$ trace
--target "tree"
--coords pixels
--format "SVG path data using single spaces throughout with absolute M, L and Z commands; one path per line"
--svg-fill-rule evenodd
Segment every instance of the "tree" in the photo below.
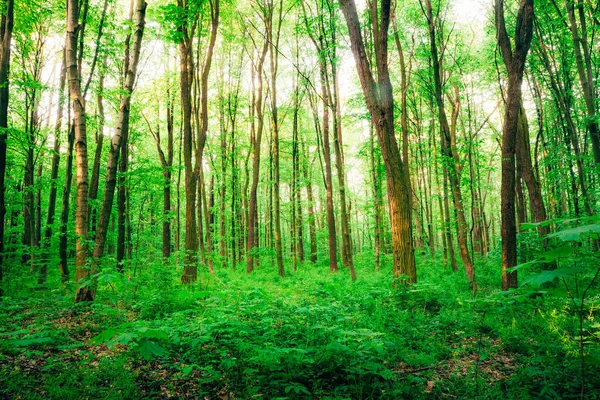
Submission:
M 372 1 L 371 12 L 371 23 L 373 31 L 376 64 L 377 82 L 367 58 L 364 41 L 354 0 L 340 0 L 340 5 L 347 23 L 352 48 L 363 93 L 375 128 L 385 164 L 389 205 L 390 221 L 392 233 L 393 263 L 393 274 L 396 279 L 407 275 L 407 282 L 416 282 L 417 277 L 412 238 L 412 223 L 410 217 L 410 196 L 404 170 L 407 166 L 401 157 L 394 131 L 394 110 L 392 86 L 388 66 L 388 31 L 390 20 L 391 0 L 382 0 L 379 10 L 377 1 Z
M 9 93 L 9 76 L 12 34 L 14 19 L 14 0 L 8 0 L 3 3 L 4 7 L 1 11 L 0 28 L 0 285 L 2 282 L 3 276 L 4 240 L 4 219 L 6 211 L 5 198 L 5 181 L 6 165 L 7 143 L 8 117 Z M 0 286 L 0 296 L 2 296 L 2 289 Z
M 521 0 L 517 16 L 514 43 L 514 49 L 508 34 L 504 14 L 504 0 L 495 0 L 495 15 L 497 34 L 497 40 L 508 74 L 508 86 L 506 92 L 506 100 L 502 138 L 502 171 L 501 194 L 501 210 L 502 268 L 502 286 L 503 290 L 517 287 L 517 271 L 508 272 L 507 270 L 517 265 L 516 219 L 515 210 L 516 179 L 515 166 L 516 143 L 518 132 L 518 116 L 520 111 L 522 99 L 521 89 L 526 59 L 532 39 L 534 12 L 534 0 Z
M 131 99 L 137 75 L 137 69 L 140 57 L 141 47 L 145 23 L 146 4 L 144 0 L 137 0 L 135 6 L 135 22 L 134 41 L 132 50 L 129 49 L 129 38 L 126 42 L 124 64 L 126 67 L 125 78 L 120 101 L 118 117 L 114 135 L 111 140 L 108 163 L 106 170 L 106 184 L 104 190 L 104 195 L 102 205 L 95 237 L 95 246 L 93 252 L 94 262 L 97 263 L 99 258 L 103 256 L 106 239 L 113 203 L 117 177 L 117 172 L 123 139 L 127 137 L 129 129 L 129 123 L 131 103 Z M 123 272 L 122 264 L 118 269 Z
M 90 285 L 86 281 L 92 273 L 87 265 L 88 249 L 87 241 L 88 237 L 88 161 L 86 127 L 85 98 L 82 97 L 80 75 L 81 68 L 78 62 L 78 50 L 79 8 L 78 0 L 68 0 L 67 7 L 67 31 L 65 48 L 68 85 L 74 117 L 74 144 L 76 160 L 77 195 L 75 228 L 76 238 L 76 281 L 79 285 L 76 291 L 75 302 L 93 301 L 95 294 L 95 289 Z
M 467 237 L 467 226 L 461 189 L 460 184 L 460 173 L 458 169 L 458 157 L 455 146 L 455 130 L 460 104 L 458 100 L 454 102 L 453 119 L 452 129 L 448 122 L 445 110 L 443 97 L 442 68 L 437 43 L 437 35 L 436 23 L 437 15 L 435 18 L 432 9 L 431 0 L 425 0 L 425 13 L 428 23 L 434 82 L 434 96 L 437 107 L 440 126 L 442 158 L 443 167 L 447 173 L 451 189 L 458 222 L 458 238 L 461 258 L 463 262 L 468 279 L 472 286 L 476 289 L 475 273 L 473 264 L 468 250 Z

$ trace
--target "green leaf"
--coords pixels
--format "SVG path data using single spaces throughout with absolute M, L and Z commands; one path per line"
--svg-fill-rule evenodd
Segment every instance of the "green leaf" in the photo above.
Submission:
M 558 268 L 554 270 L 545 270 L 526 279 L 522 282 L 521 286 L 524 286 L 528 284 L 531 284 L 539 286 L 547 282 L 551 282 L 556 278 L 567 278 L 572 277 L 583 270 L 580 268 L 566 267 L 564 268 Z
M 168 351 L 153 341 L 148 339 L 142 339 L 133 349 L 138 352 L 145 360 L 150 361 L 156 357 L 162 357 L 168 355 Z
M 560 258 L 564 258 L 569 256 L 573 254 L 575 249 L 572 245 L 565 244 L 565 245 L 555 248 L 548 250 L 541 255 L 543 261 L 554 261 Z
M 91 343 L 96 344 L 100 344 L 105 343 L 111 340 L 114 336 L 122 332 L 119 332 L 111 328 L 105 330 L 91 339 Z
M 523 223 L 520 224 L 520 228 L 523 229 L 533 229 L 539 227 L 549 226 L 552 222 L 551 220 L 547 220 L 545 221 L 534 223 L 527 222 Z
M 600 234 L 600 224 L 590 224 L 588 225 L 580 226 L 573 228 L 567 229 L 554 233 L 548 235 L 549 238 L 555 237 L 561 240 L 566 241 L 575 241 L 579 240 L 581 235 L 590 233 L 596 236 Z
M 195 369 L 198 367 L 196 364 L 191 364 L 193 365 L 190 365 L 183 367 L 182 372 L 185 376 L 189 376 L 193 371 Z
M 164 339 L 168 339 L 168 336 L 162 331 L 145 327 L 142 327 L 137 330 L 139 337 L 144 338 Z
M 35 338 L 13 339 L 8 340 L 4 341 L 5 344 L 17 347 L 26 347 L 32 345 L 42 344 L 52 342 L 55 340 L 51 337 L 37 337 Z
M 514 267 L 507 269 L 506 272 L 509 273 L 517 271 L 523 268 L 526 268 L 539 263 L 541 261 L 537 260 L 533 260 L 535 261 L 532 261 L 520 264 Z

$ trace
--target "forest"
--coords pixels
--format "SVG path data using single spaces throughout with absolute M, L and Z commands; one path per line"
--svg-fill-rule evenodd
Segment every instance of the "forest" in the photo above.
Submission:
M 595 0 L 1 0 L 0 15 L 0 399 L 97 399 L 188 398 L 217 399 L 600 399 L 600 2 Z

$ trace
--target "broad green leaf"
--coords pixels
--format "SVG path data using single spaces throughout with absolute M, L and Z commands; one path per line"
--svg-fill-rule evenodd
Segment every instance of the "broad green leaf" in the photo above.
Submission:
M 507 269 L 506 272 L 508 273 L 512 272 L 517 271 L 523 268 L 526 268 L 539 263 L 541 261 L 537 260 L 533 260 L 535 261 L 532 261 L 520 264 L 514 267 Z
M 138 352 L 145 360 L 150 361 L 156 357 L 160 357 L 168 355 L 168 351 L 153 341 L 148 339 L 142 339 L 133 349 Z
M 37 337 L 35 338 L 13 339 L 8 340 L 4 341 L 5 345 L 20 347 L 26 347 L 32 345 L 42 344 L 52 342 L 55 340 L 51 337 Z
M 144 338 L 166 339 L 168 339 L 168 336 L 162 331 L 145 327 L 142 327 L 137 330 L 139 337 Z
M 120 332 L 115 330 L 111 328 L 105 330 L 91 339 L 91 343 L 96 344 L 100 344 L 105 343 L 111 340 L 114 336 L 122 332 Z
M 571 277 L 583 270 L 581 268 L 569 267 L 564 268 L 560 268 L 553 270 L 545 270 L 526 279 L 522 282 L 521 286 L 524 286 L 528 284 L 533 284 L 538 286 L 544 284 L 544 283 L 553 281 L 556 278 L 566 278 Z
M 581 235 L 589 233 L 597 235 L 600 234 L 600 224 L 590 224 L 588 225 L 580 226 L 559 231 L 548 235 L 549 238 L 555 237 L 561 240 L 566 241 L 574 241 L 579 240 Z
M 573 254 L 575 249 L 572 245 L 565 244 L 565 245 L 548 250 L 540 255 L 544 261 L 554 261 L 560 258 L 564 258 L 569 256 Z

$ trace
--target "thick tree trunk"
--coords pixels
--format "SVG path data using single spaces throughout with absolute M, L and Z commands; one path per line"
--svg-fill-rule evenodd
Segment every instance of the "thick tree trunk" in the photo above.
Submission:
M 192 110 L 191 87 L 193 80 L 193 31 L 191 34 L 187 25 L 183 24 L 177 29 L 181 37 L 179 44 L 180 56 L 180 82 L 181 104 L 183 124 L 183 151 L 185 178 L 185 238 L 184 247 L 185 251 L 184 268 L 181 282 L 185 284 L 193 282 L 197 280 L 198 244 L 198 239 L 196 217 L 196 187 L 198 175 L 192 164 L 192 157 L 194 151 L 192 125 Z M 183 9 L 185 4 L 182 0 L 178 0 L 178 6 Z
M 67 4 L 67 23 L 66 60 L 69 91 L 74 115 L 74 146 L 76 158 L 77 196 L 75 229 L 76 239 L 76 281 L 79 286 L 76 291 L 75 302 L 94 301 L 95 291 L 94 286 L 87 284 L 86 280 L 97 271 L 89 269 L 87 265 L 88 249 L 87 245 L 88 235 L 88 196 L 89 192 L 88 183 L 88 162 L 85 105 L 85 101 L 81 93 L 80 70 L 77 57 L 77 36 L 79 25 L 78 17 L 79 13 L 78 2 L 74 0 L 69 0 Z
M 393 272 L 394 278 L 404 279 L 409 282 L 416 282 L 417 277 L 412 238 L 412 230 L 409 189 L 404 169 L 408 167 L 403 162 L 395 136 L 394 125 L 393 91 L 388 69 L 388 57 L 387 50 L 390 9 L 391 5 L 389 0 L 383 0 L 380 12 L 380 22 L 377 18 L 377 12 L 371 14 L 373 31 L 378 82 L 375 81 L 367 58 L 356 7 L 353 0 L 340 0 L 340 5 L 345 17 L 350 35 L 351 45 L 363 91 L 371 117 L 375 126 L 386 169 L 393 256 Z

